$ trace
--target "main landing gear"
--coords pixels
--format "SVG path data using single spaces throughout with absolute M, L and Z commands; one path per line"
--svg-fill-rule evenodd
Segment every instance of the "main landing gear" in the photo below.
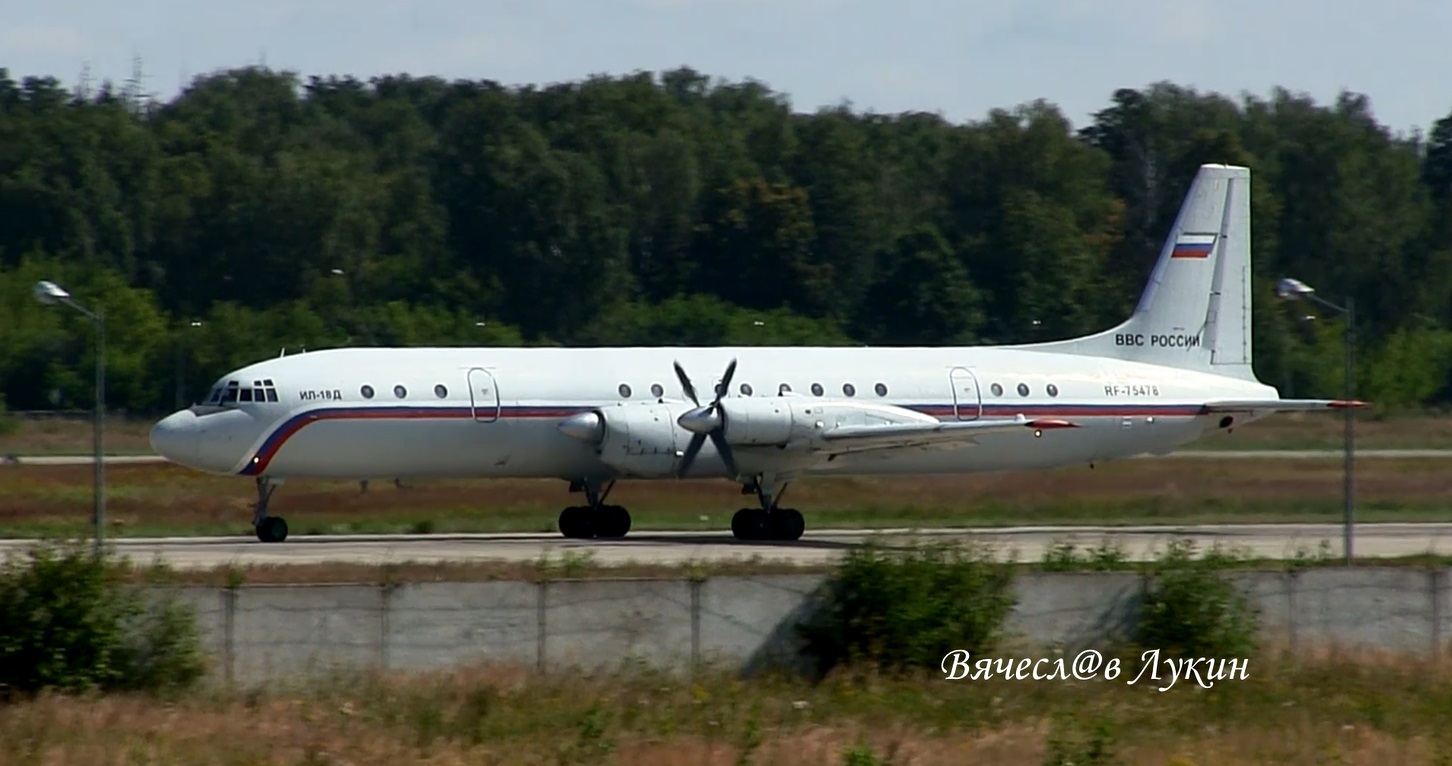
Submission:
M 758 479 L 753 485 L 743 485 L 743 495 L 755 491 L 762 508 L 742 508 L 734 514 L 731 525 L 733 534 L 737 539 L 745 541 L 796 541 L 804 534 L 805 524 L 802 514 L 795 509 L 778 507 L 778 503 L 787 486 L 784 482 L 778 487 L 774 481 Z
M 734 536 L 742 541 L 797 541 L 804 534 L 805 524 L 802 514 L 795 509 L 779 507 L 778 503 L 788 484 L 772 479 L 759 479 L 743 486 L 742 494 L 756 493 L 761 508 L 742 508 L 734 514 L 731 525 Z M 620 539 L 626 536 L 631 526 L 631 516 L 625 507 L 605 504 L 606 499 L 614 484 L 613 480 L 603 486 L 597 481 L 575 481 L 570 484 L 570 492 L 584 492 L 588 504 L 566 508 L 559 514 L 558 527 L 563 537 L 575 539 Z
M 602 490 L 599 482 L 591 481 L 572 482 L 570 490 L 574 492 L 584 492 L 588 505 L 567 507 L 559 514 L 558 527 L 564 537 L 576 539 L 618 539 L 626 536 L 631 526 L 631 516 L 625 507 L 614 505 L 606 505 L 605 501 L 614 485 L 614 481 L 609 482 Z
M 285 540 L 288 534 L 288 527 L 284 519 L 278 516 L 268 516 L 267 509 L 270 499 L 280 482 L 268 479 L 264 477 L 258 477 L 256 481 L 258 494 L 258 501 L 255 507 L 253 523 L 258 540 L 265 543 L 279 543 Z

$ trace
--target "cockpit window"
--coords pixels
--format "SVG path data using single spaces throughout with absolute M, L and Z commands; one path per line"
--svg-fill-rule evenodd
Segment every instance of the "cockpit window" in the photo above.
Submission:
M 243 385 L 243 381 L 231 380 L 214 388 L 208 398 L 207 404 L 226 406 L 234 406 L 239 403 L 279 402 L 279 396 L 272 379 L 250 381 L 250 385 Z

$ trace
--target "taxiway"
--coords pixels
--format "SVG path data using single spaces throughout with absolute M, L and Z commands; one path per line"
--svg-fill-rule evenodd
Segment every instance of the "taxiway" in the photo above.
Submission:
M 1219 543 L 1261 558 L 1280 559 L 1319 552 L 1326 541 L 1325 554 L 1341 556 L 1342 527 L 1336 524 L 1228 525 L 1129 527 L 1032 527 L 981 529 L 810 530 L 798 543 L 746 543 L 735 540 L 728 532 L 641 532 L 616 541 L 575 541 L 552 534 L 531 534 L 296 536 L 281 544 L 263 544 L 245 537 L 118 539 L 107 541 L 119 554 L 141 564 L 159 560 L 177 569 L 206 569 L 229 565 L 249 566 L 336 563 L 380 564 L 410 562 L 428 563 L 475 561 L 534 562 L 590 552 L 590 560 L 599 565 L 699 563 L 758 560 L 802 564 L 828 564 L 849 549 L 873 538 L 890 543 L 917 539 L 973 539 L 1019 561 L 1039 561 L 1050 547 L 1068 540 L 1089 547 L 1108 541 L 1118 544 L 1130 559 L 1150 559 L 1173 539 L 1188 538 L 1205 547 Z M 1452 554 L 1452 523 L 1382 523 L 1357 525 L 1356 546 L 1358 558 Z M 0 540 L 0 554 L 26 546 L 27 540 Z

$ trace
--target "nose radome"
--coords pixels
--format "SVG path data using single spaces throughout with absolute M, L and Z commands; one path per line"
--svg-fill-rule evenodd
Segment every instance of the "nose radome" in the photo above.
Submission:
M 150 433 L 150 440 L 153 450 L 170 461 L 184 465 L 195 465 L 199 457 L 200 437 L 201 430 L 195 414 L 186 409 L 172 414 L 155 424 Z

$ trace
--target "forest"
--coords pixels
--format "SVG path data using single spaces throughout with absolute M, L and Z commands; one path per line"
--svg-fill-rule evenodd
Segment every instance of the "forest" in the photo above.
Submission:
M 1286 88 L 1232 97 L 1169 83 L 1115 91 L 1087 125 L 1075 126 L 1051 102 L 1027 101 L 957 124 L 931 112 L 877 114 L 842 105 L 805 114 L 763 82 L 725 81 L 687 67 L 524 87 L 400 74 L 367 80 L 246 67 L 199 76 L 170 101 L 148 98 L 128 84 L 61 86 L 56 78 L 0 74 L 0 404 L 14 410 L 89 408 L 96 336 L 86 316 L 35 301 L 33 284 L 52 279 L 106 318 L 107 407 L 145 415 L 191 403 L 225 370 L 281 353 L 348 345 L 981 344 L 1050 339 L 1105 329 L 1131 312 L 1198 164 L 1217 161 L 1252 167 L 1255 368 L 1286 397 L 1342 394 L 1344 318 L 1275 296 L 1277 277 L 1296 276 L 1337 304 L 1354 298 L 1358 393 L 1386 412 L 1452 402 L 1452 113 L 1437 119 L 1428 134 L 1399 134 L 1376 121 L 1370 97 L 1345 91 L 1328 105 Z

